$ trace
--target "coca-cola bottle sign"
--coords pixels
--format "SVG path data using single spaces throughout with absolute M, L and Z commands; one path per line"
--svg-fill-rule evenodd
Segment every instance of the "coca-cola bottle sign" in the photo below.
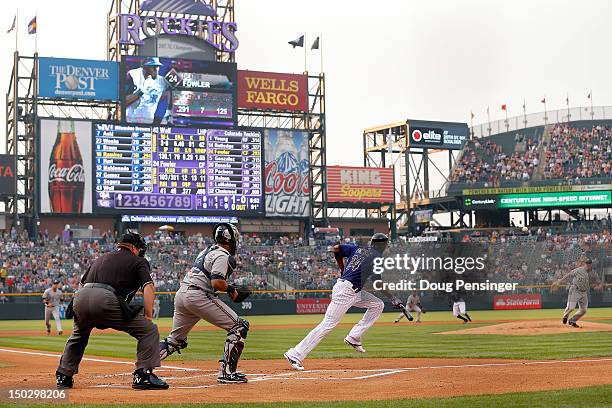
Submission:
M 58 121 L 57 136 L 50 156 L 48 172 L 48 188 L 51 212 L 56 213 L 82 213 L 83 209 L 85 180 L 85 170 L 75 131 L 74 121 L 65 120 L 67 121 Z

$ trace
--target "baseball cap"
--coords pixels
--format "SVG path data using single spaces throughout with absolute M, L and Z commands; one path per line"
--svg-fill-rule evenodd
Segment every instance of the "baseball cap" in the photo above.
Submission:
M 54 279 L 52 283 L 54 284 L 58 284 L 61 282 L 57 279 Z
M 159 58 L 157 57 L 148 57 L 146 58 L 145 58 L 142 64 L 143 66 L 148 67 L 157 67 L 162 66 L 162 63 L 161 63 Z
M 592 264 L 592 260 L 591 258 L 587 258 L 585 262 L 587 263 L 585 264 Z

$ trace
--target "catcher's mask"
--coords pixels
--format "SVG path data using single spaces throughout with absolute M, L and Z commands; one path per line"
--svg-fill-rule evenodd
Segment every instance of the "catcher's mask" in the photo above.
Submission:
M 131 244 L 139 250 L 138 257 L 144 257 L 147 249 L 147 245 L 141 235 L 136 232 L 128 231 L 121 238 L 118 246 L 121 247 L 121 244 Z
M 230 248 L 229 251 L 231 255 L 236 255 L 237 246 L 240 240 L 240 234 L 236 226 L 228 223 L 219 223 L 214 226 L 213 231 L 213 236 L 215 243 L 220 244 L 229 244 Z
M 372 237 L 370 241 L 370 246 L 376 249 L 380 252 L 383 253 L 385 250 L 387 246 L 389 240 L 387 235 L 382 233 L 375 233 Z

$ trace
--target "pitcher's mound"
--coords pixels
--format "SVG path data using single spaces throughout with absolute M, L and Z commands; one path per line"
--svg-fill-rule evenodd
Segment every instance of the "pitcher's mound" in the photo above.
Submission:
M 437 333 L 435 334 L 484 334 L 507 335 L 533 335 L 550 334 L 602 331 L 612 331 L 612 324 L 597 323 L 593 322 L 581 321 L 577 322 L 581 327 L 577 328 L 567 325 L 563 325 L 560 320 L 536 320 L 520 321 L 493 325 L 489 326 L 481 327 L 468 328 L 460 330 Z

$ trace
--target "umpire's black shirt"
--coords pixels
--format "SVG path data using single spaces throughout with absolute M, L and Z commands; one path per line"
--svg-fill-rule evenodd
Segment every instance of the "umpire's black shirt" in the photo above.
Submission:
M 103 254 L 92 263 L 81 279 L 81 284 L 92 283 L 102 283 L 112 286 L 115 290 L 117 295 L 125 299 L 129 302 L 138 289 L 152 282 L 149 263 L 146 259 L 135 255 L 126 248 L 119 248 L 117 250 Z

